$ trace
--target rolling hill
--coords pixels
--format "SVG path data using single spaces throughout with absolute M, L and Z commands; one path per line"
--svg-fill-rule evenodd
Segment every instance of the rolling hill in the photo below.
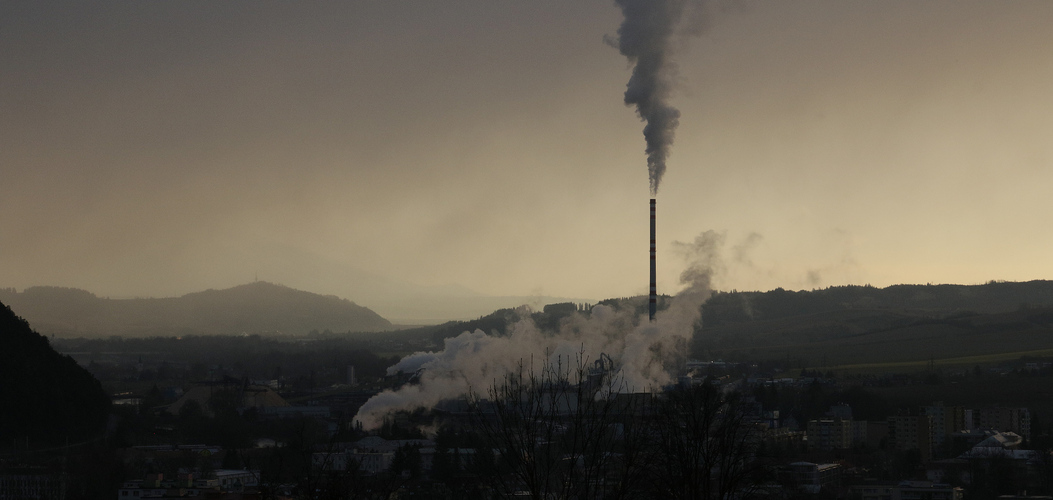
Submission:
M 909 364 L 923 366 L 930 362 L 967 367 L 1024 357 L 1042 357 L 1053 359 L 1053 281 L 1035 281 L 1020 283 L 1001 282 L 978 285 L 898 285 L 882 288 L 867 286 L 843 286 L 811 291 L 717 292 L 702 306 L 702 321 L 692 338 L 690 358 L 742 362 L 775 361 L 797 367 L 839 367 L 866 365 Z M 386 335 L 390 339 L 429 338 L 437 346 L 443 339 L 477 329 L 503 336 L 509 323 L 521 318 L 518 310 L 502 309 L 470 321 L 453 321 L 438 325 L 405 330 Z M 531 314 L 539 327 L 553 331 L 568 314 L 574 314 L 573 304 L 556 304 Z M 638 318 L 646 314 L 644 297 L 603 300 L 599 303 L 618 308 L 633 307 Z M 668 306 L 670 297 L 659 296 L 659 310 Z
M 1032 281 L 1023 283 L 990 283 L 982 285 L 900 285 L 883 288 L 863 286 L 836 287 L 812 291 L 733 292 L 714 295 L 703 308 L 703 324 L 693 340 L 693 355 L 697 357 L 757 361 L 783 359 L 796 366 L 834 366 L 957 360 L 965 364 L 994 356 L 1053 355 L 1053 281 Z
M 371 310 L 335 296 L 325 296 L 265 282 L 256 282 L 223 290 L 208 290 L 171 298 L 108 299 L 98 297 L 85 290 L 55 287 L 30 287 L 19 293 L 12 289 L 0 289 L 0 300 L 33 324 L 38 331 L 46 335 L 95 337 L 112 335 L 131 336 L 151 336 L 201 334 L 230 334 L 272 332 L 303 334 L 312 330 L 344 332 L 379 331 L 392 329 L 391 323 Z

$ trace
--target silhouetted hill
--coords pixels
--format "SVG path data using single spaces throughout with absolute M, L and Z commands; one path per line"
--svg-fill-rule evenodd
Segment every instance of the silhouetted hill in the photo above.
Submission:
M 48 339 L 33 331 L 25 320 L 15 315 L 7 305 L 0 303 L 0 435 L 5 438 L 0 447 L 10 446 L 17 440 L 29 437 L 30 447 L 42 443 L 63 443 L 67 438 L 73 443 L 98 435 L 103 429 L 109 409 L 110 401 L 97 380 L 70 357 L 61 355 L 50 346 Z
M 788 291 L 781 288 L 766 292 L 736 292 L 715 294 L 706 304 L 704 311 L 706 325 L 715 325 L 745 321 L 773 319 L 831 311 L 870 309 L 902 311 L 934 315 L 946 315 L 964 312 L 983 313 L 1006 312 L 1029 306 L 1036 307 L 1053 306 L 1053 281 L 1036 280 L 1027 282 L 991 282 L 981 285 L 895 285 L 884 288 L 865 286 L 842 286 L 810 291 Z
M 703 326 L 693 340 L 693 356 L 737 360 L 790 359 L 792 363 L 816 366 L 919 361 L 1047 350 L 1053 347 L 1053 281 L 1032 281 L 1022 283 L 994 282 L 982 285 L 899 285 L 882 288 L 863 286 L 844 286 L 812 291 L 733 292 L 716 294 L 703 306 Z
M 0 290 L 0 300 L 9 303 L 13 309 L 31 321 L 40 332 L 65 336 L 142 336 L 196 334 L 226 334 L 266 332 L 301 334 L 314 330 L 349 331 L 378 331 L 392 329 L 391 323 L 369 309 L 335 296 L 325 296 L 264 282 L 256 282 L 223 290 L 208 290 L 173 298 L 108 299 L 98 297 L 84 290 L 54 287 L 31 287 L 19 293 L 11 289 Z
M 855 364 L 919 362 L 955 358 L 959 362 L 984 363 L 983 359 L 960 360 L 965 357 L 983 357 L 1011 353 L 1053 356 L 1053 281 L 1034 281 L 1022 283 L 995 282 L 979 285 L 897 285 L 884 288 L 865 286 L 843 286 L 811 291 L 717 292 L 702 306 L 703 320 L 692 341 L 692 358 L 738 361 L 789 360 L 793 366 L 829 366 Z M 503 309 L 471 321 L 457 321 L 398 333 L 402 336 L 430 336 L 437 346 L 446 338 L 477 329 L 500 336 L 506 333 L 507 325 L 521 318 L 521 310 Z M 530 315 L 537 325 L 550 330 L 557 328 L 562 318 L 575 312 L 574 304 L 552 304 Z M 600 301 L 616 309 L 632 308 L 638 318 L 647 314 L 645 296 Z M 665 309 L 671 297 L 659 296 L 659 309 Z

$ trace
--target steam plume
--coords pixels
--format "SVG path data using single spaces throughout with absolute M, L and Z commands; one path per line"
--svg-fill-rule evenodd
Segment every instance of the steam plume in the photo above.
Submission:
M 635 309 L 647 298 L 639 297 L 619 308 L 597 304 L 588 314 L 576 313 L 564 319 L 557 331 L 544 331 L 531 320 L 529 314 L 521 314 L 522 319 L 509 327 L 506 336 L 488 335 L 482 331 L 466 332 L 444 341 L 444 349 L 437 352 L 419 352 L 408 356 L 388 369 L 388 374 L 420 372 L 420 383 L 382 392 L 365 403 L 355 418 L 366 430 L 380 426 L 385 415 L 393 411 L 432 407 L 443 400 L 457 398 L 471 391 L 484 394 L 493 383 L 516 371 L 520 363 L 553 366 L 560 362 L 567 367 L 582 350 L 588 362 L 599 359 L 601 352 L 609 355 L 615 363 L 615 377 L 622 392 L 654 391 L 674 381 L 672 371 L 682 365 L 688 342 L 698 326 L 702 303 L 709 298 L 712 275 L 721 268 L 719 235 L 710 231 L 699 237 L 694 244 L 683 244 L 682 248 L 688 271 L 680 276 L 685 288 L 673 298 L 668 308 L 658 312 L 655 321 L 649 322 L 645 317 L 635 317 Z
M 667 102 L 672 90 L 676 67 L 670 60 L 673 40 L 687 4 L 697 4 L 699 0 L 615 0 L 623 12 L 624 20 L 619 29 L 617 40 L 608 42 L 616 45 L 622 55 L 635 65 L 624 95 L 625 105 L 635 105 L 639 115 L 646 123 L 644 131 L 651 194 L 655 195 L 666 168 L 666 161 L 670 154 L 675 132 L 679 122 L 680 112 Z

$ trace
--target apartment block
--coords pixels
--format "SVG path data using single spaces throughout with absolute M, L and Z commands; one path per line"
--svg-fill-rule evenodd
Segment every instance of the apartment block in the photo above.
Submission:
M 808 421 L 807 432 L 809 447 L 821 450 L 843 449 L 852 447 L 852 422 L 849 420 L 843 420 L 839 418 L 834 418 L 830 419 L 821 419 Z
M 934 445 L 941 445 L 946 442 L 950 435 L 966 429 L 966 408 L 959 406 L 945 406 L 942 401 L 938 401 L 929 406 L 922 407 L 922 413 L 932 417 Z
M 987 428 L 1002 431 L 1011 431 L 1023 437 L 1025 441 L 1030 441 L 1031 437 L 1031 419 L 1029 410 L 1025 408 L 988 407 L 977 410 L 978 415 L 979 425 L 982 428 Z
M 898 416 L 890 416 L 888 420 L 889 430 L 889 443 L 892 448 L 900 450 L 911 450 L 916 449 L 920 452 L 922 461 L 926 462 L 932 460 L 933 444 L 933 417 L 929 415 L 902 415 Z

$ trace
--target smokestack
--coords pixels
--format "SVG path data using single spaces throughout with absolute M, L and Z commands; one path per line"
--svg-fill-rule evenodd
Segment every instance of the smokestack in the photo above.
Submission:
M 649 301 L 649 321 L 655 321 L 657 296 L 656 289 L 656 203 L 656 199 L 652 198 L 650 201 L 650 278 Z

